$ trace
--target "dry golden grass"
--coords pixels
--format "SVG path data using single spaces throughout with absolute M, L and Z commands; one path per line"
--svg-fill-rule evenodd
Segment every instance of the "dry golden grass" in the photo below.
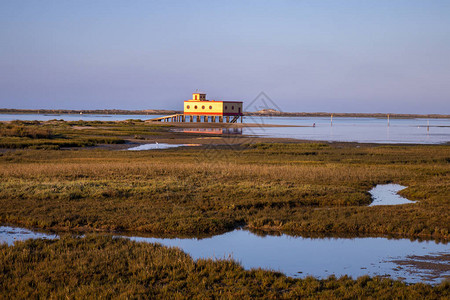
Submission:
M 407 236 L 449 238 L 449 185 L 450 146 L 365 146 L 359 147 L 343 144 L 331 145 L 312 143 L 307 144 L 264 144 L 250 145 L 240 150 L 215 150 L 212 160 L 203 157 L 213 150 L 183 149 L 136 152 L 95 150 L 65 151 L 24 150 L 5 153 L 0 157 L 0 221 L 36 227 L 70 230 L 124 230 L 163 233 L 193 234 L 222 232 L 246 224 L 253 228 L 291 231 L 295 233 L 350 233 L 391 234 Z M 371 200 L 368 190 L 377 184 L 390 182 L 400 183 L 409 187 L 401 193 L 418 203 L 407 205 L 383 207 L 367 207 Z

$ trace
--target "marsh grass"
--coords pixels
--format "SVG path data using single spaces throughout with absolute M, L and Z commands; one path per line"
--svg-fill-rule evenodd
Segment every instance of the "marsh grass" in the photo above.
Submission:
M 102 236 L 89 235 L 83 239 L 64 236 L 57 240 L 29 240 L 25 242 L 16 242 L 15 246 L 0 245 L 0 296 L 7 298 L 142 298 L 185 299 L 226 298 L 251 299 L 249 298 L 284 299 L 300 298 L 313 299 L 353 299 L 357 298 L 386 299 L 443 299 L 449 297 L 449 282 L 434 286 L 419 283 L 411 285 L 385 278 L 372 278 L 364 276 L 354 280 L 346 276 L 339 278 L 331 276 L 323 281 L 309 277 L 302 279 L 291 279 L 277 272 L 255 269 L 246 271 L 237 263 L 229 259 L 216 260 L 200 259 L 196 261 L 178 249 L 164 247 L 160 245 L 134 242 L 125 239 Z
M 22 149 L 26 148 L 35 149 L 57 149 L 71 147 L 88 147 L 103 144 L 118 144 L 125 143 L 125 138 L 136 137 L 141 137 L 157 135 L 169 126 L 159 125 L 149 125 L 139 120 L 130 120 L 118 122 L 86 121 L 77 121 L 69 122 L 54 120 L 49 121 L 13 121 L 8 123 L 0 122 L 0 148 L 15 149 Z
M 450 218 L 447 212 L 449 207 L 449 164 L 450 146 L 382 146 L 338 144 L 306 143 L 302 144 L 260 144 L 243 146 L 237 150 L 215 150 L 225 152 L 213 161 L 201 158 L 202 152 L 195 149 L 177 149 L 137 152 L 95 150 L 63 151 L 26 150 L 3 153 L 0 157 L 0 221 L 49 229 L 70 230 L 116 230 L 195 235 L 199 234 L 224 232 L 241 225 L 257 229 L 289 231 L 295 233 L 389 234 L 403 236 L 448 239 Z M 366 207 L 372 201 L 368 192 L 375 185 L 392 182 L 408 186 L 401 194 L 418 203 L 396 206 Z

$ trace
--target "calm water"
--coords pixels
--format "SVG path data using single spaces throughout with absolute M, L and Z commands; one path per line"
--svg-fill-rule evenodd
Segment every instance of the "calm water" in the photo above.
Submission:
M 261 118 L 255 117 L 246 117 L 245 122 L 261 124 L 261 127 L 253 128 L 244 128 L 244 134 L 253 134 L 259 136 L 291 138 L 310 140 L 374 143 L 410 143 L 433 144 L 450 142 L 450 119 L 391 119 L 388 127 L 387 119 L 367 118 L 333 118 L 332 126 L 330 118 L 316 118 L 310 117 L 306 118 L 268 117 Z M 264 124 L 295 125 L 309 127 L 264 127 Z
M 404 264 L 400 265 L 397 261 L 405 262 L 410 260 L 410 256 L 439 256 L 443 254 L 450 254 L 450 247 L 446 244 L 439 244 L 429 241 L 421 242 L 404 239 L 370 238 L 314 238 L 294 237 L 286 235 L 274 236 L 269 235 L 262 237 L 245 230 L 237 230 L 225 234 L 203 239 L 181 239 L 130 237 L 131 240 L 146 242 L 156 242 L 168 246 L 178 247 L 196 259 L 201 258 L 226 258 L 231 257 L 241 263 L 245 269 L 258 268 L 269 269 L 282 272 L 291 277 L 302 278 L 310 275 L 319 278 L 325 278 L 333 274 L 337 276 L 349 275 L 354 278 L 365 275 L 376 276 L 388 275 L 395 279 L 403 279 L 407 282 L 426 282 L 439 283 L 445 278 L 450 276 L 450 269 L 447 267 L 446 271 L 438 272 L 432 269 L 422 269 Z M 444 267 L 449 265 L 448 259 L 438 263 Z
M 17 227 L 5 226 L 0 226 L 0 243 L 5 243 L 9 245 L 13 245 L 17 241 L 23 241 L 29 239 L 54 239 L 58 237 L 57 235 L 53 234 L 43 233 Z
M 144 120 L 161 117 L 164 115 L 119 115 L 85 114 L 82 115 L 78 114 L 0 114 L 0 121 L 26 120 L 29 121 L 34 120 L 45 121 L 57 119 L 57 120 L 74 121 L 84 120 L 85 121 L 122 121 L 130 119 L 139 119 Z
M 262 117 L 246 116 L 243 122 L 260 124 L 260 127 L 243 129 L 242 134 L 271 137 L 277 137 L 324 141 L 339 141 L 373 143 L 409 143 L 434 144 L 450 142 L 450 119 L 391 119 L 389 128 L 387 124 L 387 119 L 367 118 L 333 118 L 332 127 L 330 118 L 320 117 Z M 160 117 L 160 115 L 67 115 L 9 114 L 0 114 L 0 121 L 23 120 L 42 120 L 61 119 L 71 121 L 84 120 L 89 121 L 96 120 L 109 121 L 135 119 L 147 120 L 153 118 Z M 307 127 L 263 127 L 268 124 L 305 126 Z M 198 132 L 206 130 L 202 129 Z
M 348 275 L 354 278 L 365 275 L 376 276 L 389 276 L 395 279 L 403 279 L 407 282 L 418 282 L 439 283 L 450 276 L 449 259 L 442 255 L 450 255 L 450 249 L 447 244 L 425 241 L 421 242 L 404 239 L 370 238 L 314 238 L 294 237 L 282 234 L 277 236 L 266 235 L 266 236 L 257 235 L 245 230 L 237 230 L 209 238 L 199 239 L 195 238 L 189 239 L 172 238 L 124 237 L 138 242 L 159 243 L 168 246 L 178 247 L 195 259 L 204 258 L 226 258 L 230 257 L 239 262 L 247 269 L 258 268 L 280 271 L 291 277 L 302 278 L 310 275 L 319 278 L 325 278 L 333 274 L 337 276 Z M 11 245 L 17 240 L 23 240 L 33 238 L 57 238 L 52 234 L 37 233 L 23 229 L 4 226 L 0 226 L 0 241 Z M 428 268 L 422 264 L 418 267 L 413 263 L 419 261 L 431 262 L 432 267 Z
M 150 144 L 144 144 L 139 146 L 128 148 L 127 150 L 135 151 L 152 150 L 165 149 L 181 147 L 183 146 L 186 147 L 200 146 L 200 144 L 177 144 L 157 143 L 152 143 Z
M 406 186 L 395 184 L 385 184 L 383 185 L 378 185 L 369 191 L 372 196 L 373 202 L 368 206 L 387 205 L 398 205 L 402 204 L 415 203 L 415 202 L 407 199 L 397 194 L 400 191 L 406 188 Z

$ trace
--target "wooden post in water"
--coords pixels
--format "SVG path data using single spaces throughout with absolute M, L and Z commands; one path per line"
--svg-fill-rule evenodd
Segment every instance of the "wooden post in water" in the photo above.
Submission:
M 390 116 L 391 115 L 387 114 L 388 126 L 389 128 L 390 124 Z
M 429 120 L 427 120 L 427 132 L 429 132 Z
M 331 114 L 331 121 L 330 125 L 332 126 L 333 122 L 333 114 Z

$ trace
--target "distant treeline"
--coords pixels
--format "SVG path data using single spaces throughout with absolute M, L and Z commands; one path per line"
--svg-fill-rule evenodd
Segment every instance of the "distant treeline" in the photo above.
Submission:
M 296 117 L 329 117 L 333 114 L 333 117 L 362 117 L 385 118 L 389 115 L 390 118 L 450 118 L 450 114 L 398 114 L 376 113 L 341 113 L 319 112 L 282 112 L 271 109 L 267 109 L 255 112 L 244 112 L 244 115 L 251 116 L 273 116 Z M 155 109 L 143 110 L 124 110 L 114 109 L 92 110 L 76 110 L 54 109 L 4 109 L 0 109 L 0 114 L 49 114 L 53 115 L 68 114 L 100 114 L 123 115 L 166 115 L 183 113 L 183 111 L 173 110 L 159 110 Z
M 342 113 L 320 112 L 282 112 L 275 110 L 271 109 L 267 109 L 256 112 L 245 112 L 245 115 L 252 116 L 273 116 L 296 117 L 331 117 L 332 114 L 334 118 L 335 117 L 364 117 L 381 118 L 385 118 L 389 115 L 390 118 L 402 119 L 413 118 L 450 118 L 450 115 L 440 114 L 410 114 L 378 113 Z

